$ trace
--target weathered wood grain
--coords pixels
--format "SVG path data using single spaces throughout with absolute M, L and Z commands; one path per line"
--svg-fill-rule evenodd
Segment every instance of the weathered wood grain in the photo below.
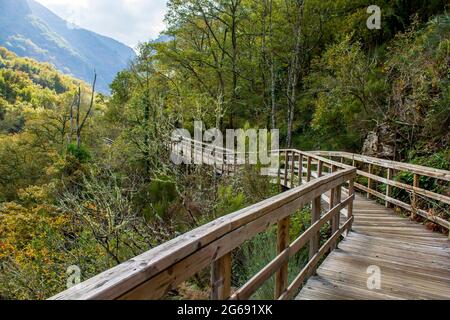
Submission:
M 428 230 L 423 226 L 395 214 L 393 210 L 387 209 L 382 205 L 358 195 L 353 203 L 353 215 L 355 219 L 352 230 L 344 240 L 339 243 L 338 248 L 329 255 L 317 270 L 317 275 L 310 278 L 300 292 L 296 299 L 303 300 L 343 300 L 362 299 L 366 300 L 385 299 L 400 300 L 409 299 L 450 299 L 450 243 L 444 235 Z M 368 276 L 367 270 L 368 266 L 379 266 L 381 273 L 381 289 L 369 289 L 367 285 Z

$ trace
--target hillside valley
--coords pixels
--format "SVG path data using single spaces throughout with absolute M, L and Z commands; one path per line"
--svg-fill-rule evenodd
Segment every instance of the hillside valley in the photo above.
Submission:
M 67 22 L 34 0 L 0 0 L 0 45 L 22 57 L 30 57 L 42 62 L 48 62 L 54 65 L 58 70 L 88 82 L 92 81 L 95 68 L 98 76 L 98 90 L 103 93 L 108 94 L 110 84 L 118 72 L 126 68 L 128 64 L 135 56 L 134 50 L 115 40 L 78 27 Z

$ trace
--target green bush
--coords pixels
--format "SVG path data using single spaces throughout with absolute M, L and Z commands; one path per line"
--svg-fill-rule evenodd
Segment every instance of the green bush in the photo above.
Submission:
M 91 160 L 91 155 L 89 151 L 86 146 L 81 145 L 79 148 L 76 143 L 72 143 L 67 146 L 67 153 L 73 156 L 77 159 L 82 163 L 85 163 Z

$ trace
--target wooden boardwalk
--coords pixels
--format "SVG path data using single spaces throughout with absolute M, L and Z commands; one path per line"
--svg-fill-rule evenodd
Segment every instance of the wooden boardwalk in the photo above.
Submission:
M 297 300 L 399 299 L 450 299 L 450 243 L 445 235 L 428 230 L 425 226 L 401 217 L 392 210 L 357 193 L 354 203 L 353 214 L 355 218 L 352 229 L 348 236 L 339 243 L 338 248 L 331 252 L 317 270 L 316 275 L 310 278 L 297 297 Z M 368 273 L 369 266 L 378 266 L 380 271 L 380 289 L 369 289 L 367 282 L 372 273 Z
M 436 181 L 439 185 L 450 187 L 450 171 L 431 168 L 342 152 L 321 151 L 307 152 L 294 149 L 273 150 L 280 160 L 278 168 L 266 171 L 284 192 L 205 224 L 89 279 L 56 295 L 50 299 L 164 299 L 168 293 L 200 272 L 210 268 L 210 298 L 216 300 L 247 300 L 270 279 L 274 278 L 274 299 L 443 299 L 450 299 L 450 243 L 445 235 L 427 230 L 425 226 L 402 217 L 384 205 L 367 198 L 372 196 L 387 205 L 396 207 L 421 217 L 446 231 L 450 229 L 448 214 L 450 199 L 447 193 L 438 193 L 426 189 L 425 181 Z M 276 256 L 239 288 L 231 288 L 233 272 L 233 251 L 272 226 L 277 226 Z M 232 175 L 248 163 L 230 150 L 223 149 L 211 151 L 209 144 L 182 137 L 178 137 L 169 143 L 175 160 L 194 160 L 214 167 L 215 174 Z M 311 209 L 311 225 L 294 240 L 290 239 L 291 215 L 304 208 Z M 305 247 L 309 247 L 309 256 L 306 264 L 293 280 L 289 281 L 289 260 Z M 398 172 L 407 172 L 413 176 L 413 185 L 395 179 Z M 392 188 L 403 190 L 410 198 L 396 198 Z M 369 289 L 372 279 L 376 280 L 379 274 L 379 288 Z M 326 225 L 330 230 L 325 239 L 321 231 Z M 232 159 L 222 160 L 231 153 Z M 440 209 L 434 212 L 435 204 Z

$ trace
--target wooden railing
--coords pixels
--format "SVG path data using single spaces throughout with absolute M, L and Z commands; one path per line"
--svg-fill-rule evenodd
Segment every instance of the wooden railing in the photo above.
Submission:
M 368 198 L 373 196 L 385 202 L 386 208 L 392 205 L 400 207 L 410 212 L 412 216 L 418 215 L 447 229 L 450 229 L 450 222 L 436 215 L 430 210 L 427 211 L 420 207 L 420 203 L 433 201 L 442 207 L 441 212 L 449 212 L 450 201 L 450 197 L 446 195 L 427 190 L 420 185 L 420 178 L 423 177 L 440 180 L 442 184 L 447 184 L 447 190 L 449 189 L 450 171 L 437 169 L 411 164 L 381 159 L 355 154 L 344 152 L 314 151 L 313 154 L 337 160 L 342 163 L 349 162 L 355 167 L 359 168 L 357 172 L 358 177 L 363 177 L 367 179 L 367 185 L 355 183 L 356 188 L 366 193 Z M 410 196 L 410 203 L 394 198 L 391 191 L 393 187 L 406 191 Z M 413 180 L 412 185 L 395 180 L 397 172 L 405 172 L 413 176 Z M 380 183 L 385 185 L 385 194 L 372 187 L 374 183 Z
M 228 174 L 235 171 L 237 167 L 250 163 L 249 159 L 251 152 L 239 152 L 200 141 L 181 136 L 173 137 L 172 138 L 168 146 L 174 155 L 180 157 L 187 163 L 215 166 L 217 171 L 226 174 Z
M 98 275 L 53 297 L 52 299 L 160 299 L 183 282 L 209 266 L 211 270 L 211 299 L 247 299 L 270 278 L 275 275 L 274 299 L 289 299 L 293 297 L 305 281 L 314 271 L 320 259 L 328 252 L 336 247 L 339 238 L 350 230 L 353 220 L 352 210 L 356 169 L 351 167 L 316 155 L 295 150 L 279 150 L 279 154 L 284 155 L 284 168 L 279 170 L 277 176 L 290 189 L 271 198 L 213 221 L 174 239 Z M 232 291 L 231 287 L 232 269 L 232 251 L 273 225 L 277 225 L 277 256 L 244 285 Z M 289 238 L 290 218 L 298 210 L 311 204 L 311 226 L 291 243 Z M 309 246 L 309 258 L 307 263 L 291 283 L 288 283 L 288 260 L 308 244 Z M 330 235 L 324 244 L 320 247 L 320 229 L 330 222 Z M 322 199 L 326 195 L 329 199 L 329 208 L 322 208 Z M 346 219 L 341 224 L 340 217 L 342 212 L 346 212 Z M 303 172 L 303 164 L 305 160 L 306 166 L 305 178 Z M 347 196 L 342 200 L 343 187 Z

